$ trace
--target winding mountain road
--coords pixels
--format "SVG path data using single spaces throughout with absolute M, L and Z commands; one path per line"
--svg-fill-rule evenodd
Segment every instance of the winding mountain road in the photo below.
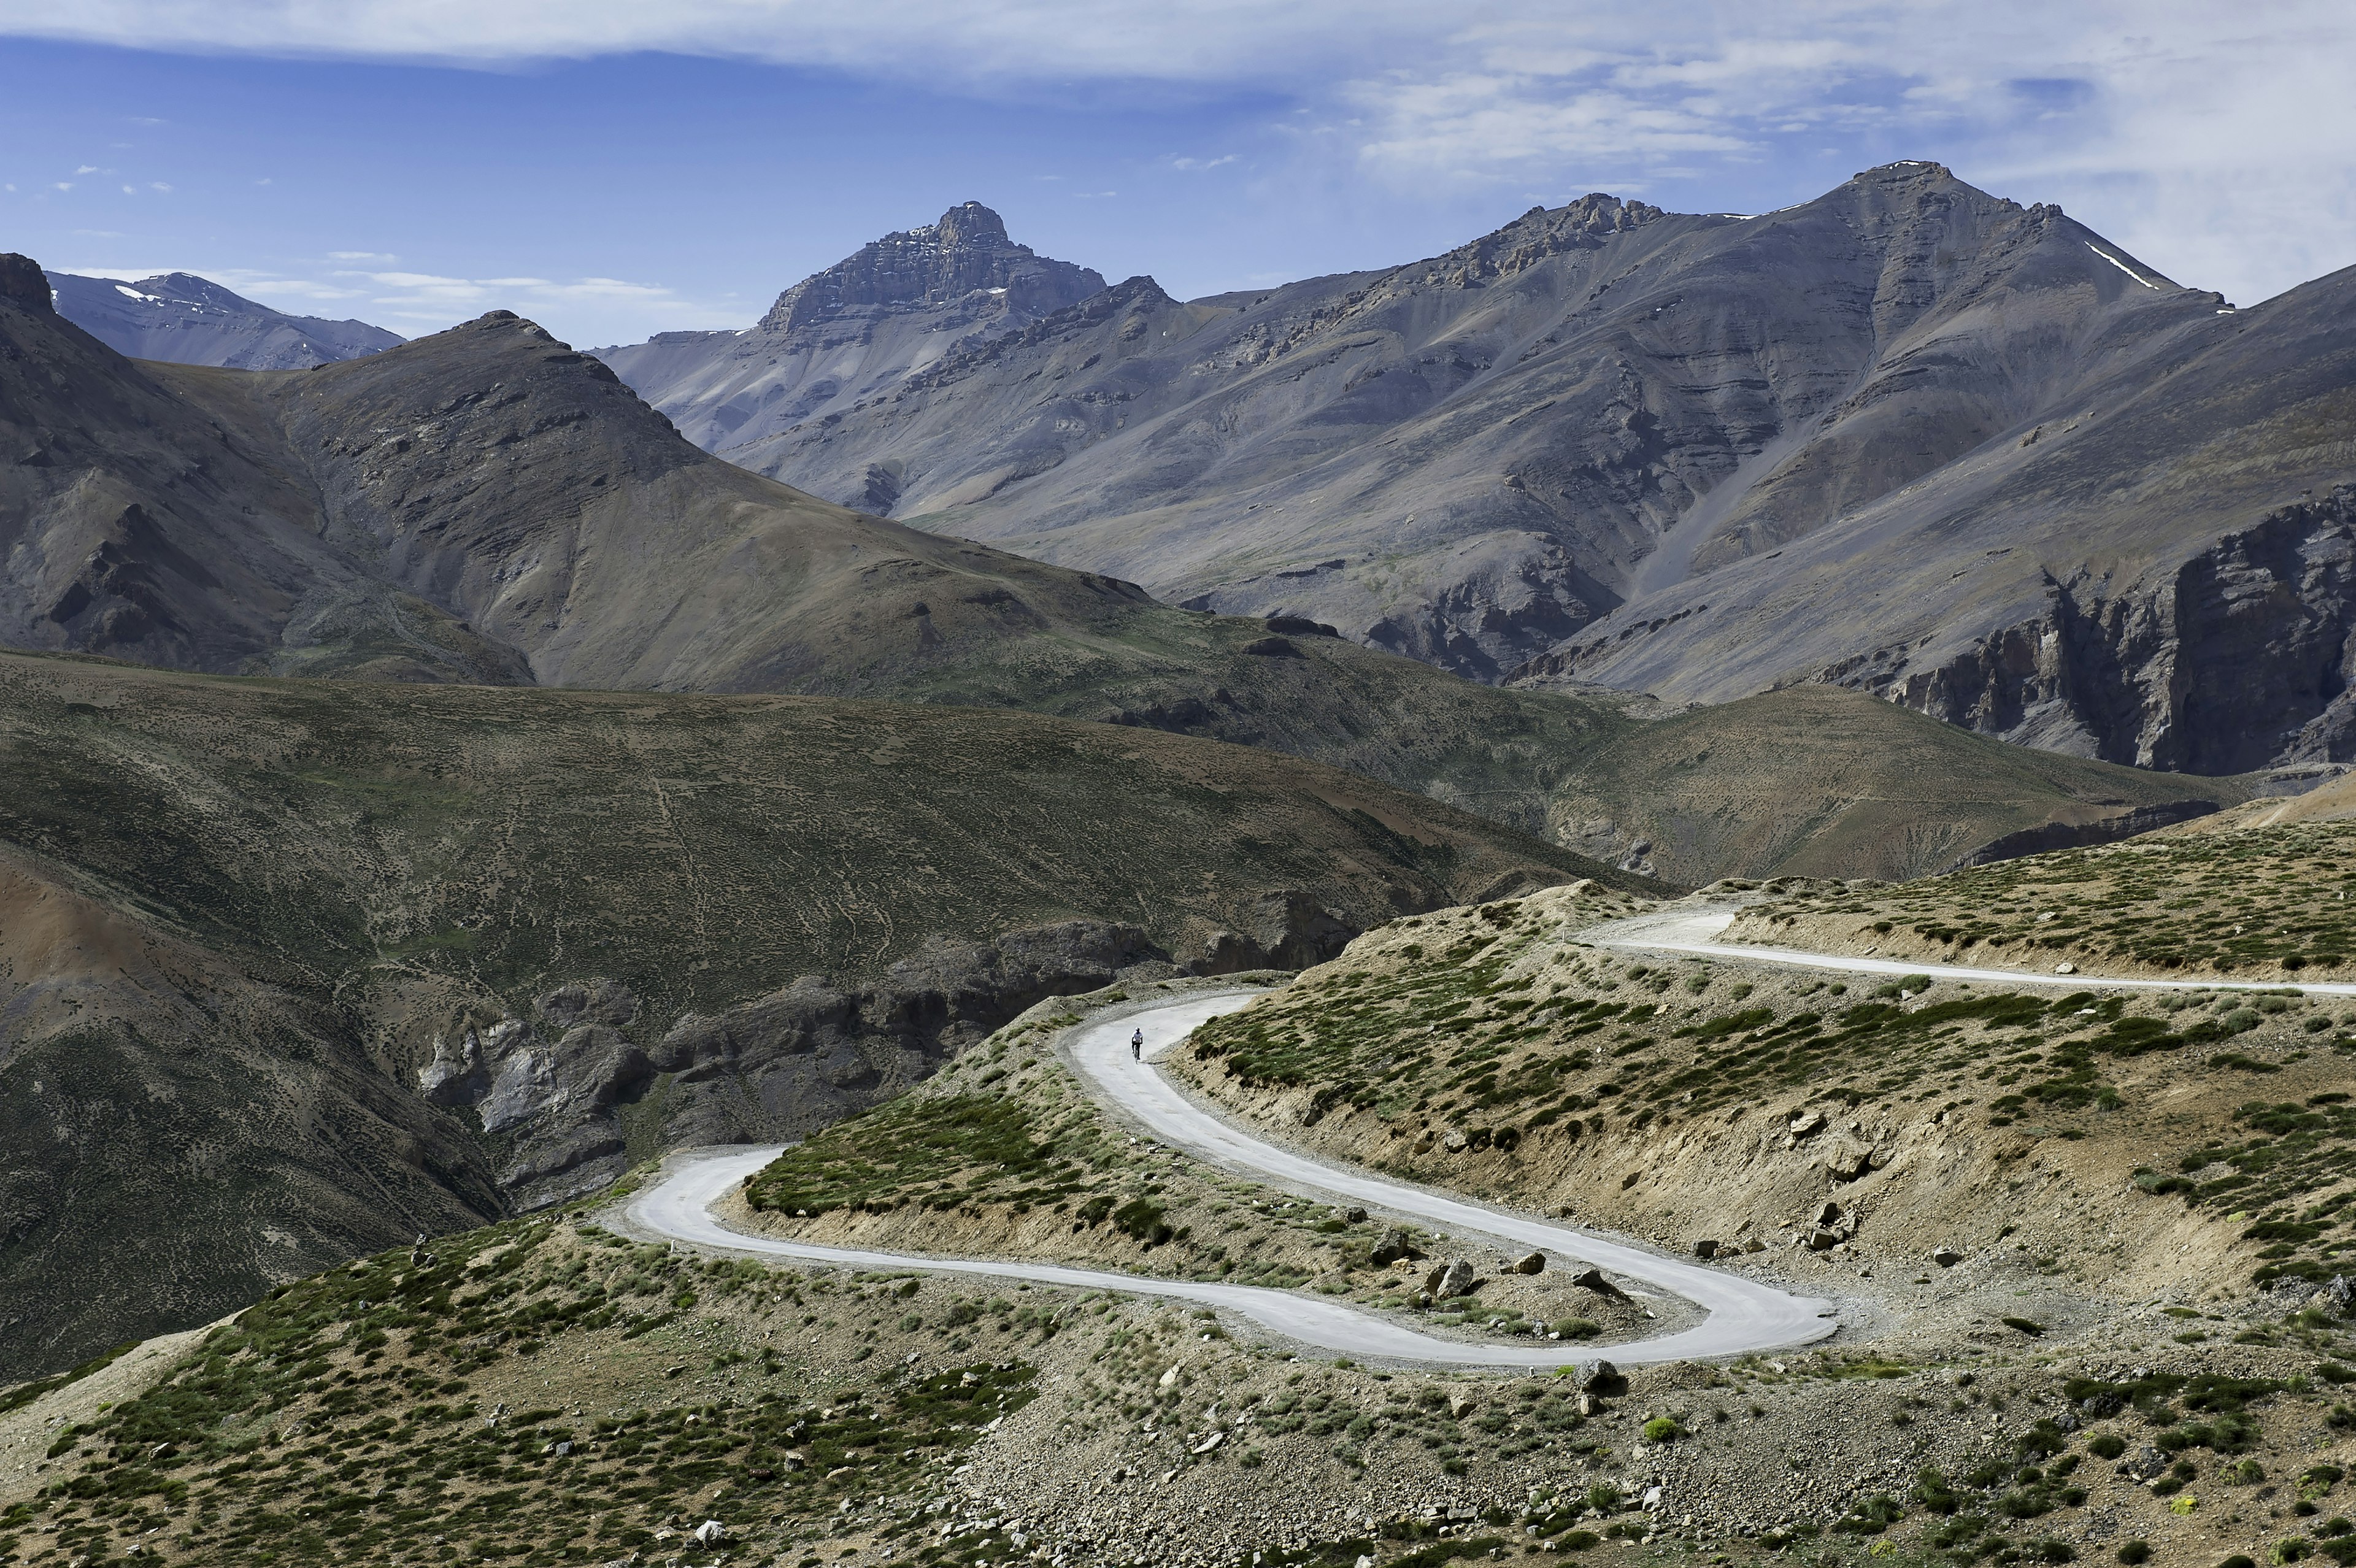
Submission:
M 1727 1356 L 1805 1345 L 1835 1332 L 1831 1303 L 1791 1295 L 1737 1274 L 1665 1256 L 1570 1225 L 1533 1219 L 1302 1156 L 1256 1138 L 1186 1100 L 1151 1062 L 1210 1018 L 1248 1006 L 1253 993 L 1195 997 L 1101 1021 L 1079 1029 L 1071 1055 L 1087 1086 L 1164 1142 L 1233 1169 L 1318 1190 L 1449 1231 L 1478 1232 L 1649 1282 L 1700 1306 L 1709 1315 L 1698 1325 L 1650 1339 L 1601 1347 L 1530 1341 L 1482 1343 L 1443 1339 L 1330 1300 L 1260 1287 L 1158 1278 L 1054 1264 L 939 1257 L 810 1244 L 734 1230 L 712 1215 L 713 1204 L 782 1152 L 775 1147 L 684 1156 L 624 1209 L 633 1229 L 695 1245 L 835 1265 L 956 1273 L 1189 1300 L 1236 1313 L 1296 1341 L 1332 1352 L 1388 1360 L 1470 1367 L 1539 1369 L 1590 1363 L 1605 1355 L 1625 1365 Z M 1146 1035 L 1145 1060 L 1131 1060 L 1128 1039 L 1134 1029 Z
M 1954 980 L 2086 988 L 2090 987 L 2157 990 L 2274 990 L 2290 988 L 2315 995 L 2356 996 L 2356 983 L 2310 983 L 2276 980 L 2234 981 L 2210 979 L 2122 978 L 2080 973 L 2065 975 L 1817 953 L 1779 946 L 1730 944 L 1715 940 L 1738 918 L 1740 909 L 1719 908 L 1656 911 L 1593 927 L 1580 933 L 1580 939 L 1595 945 L 1627 951 L 1668 952 L 1846 972 L 1896 976 L 1920 975 Z
M 1651 1339 L 1601 1347 L 1447 1341 L 1335 1302 L 1258 1287 L 1162 1279 L 1050 1264 L 939 1257 L 813 1245 L 734 1231 L 712 1215 L 712 1204 L 782 1152 L 777 1147 L 682 1156 L 659 1181 L 629 1202 L 625 1212 L 636 1229 L 697 1245 L 841 1265 L 968 1274 L 1191 1300 L 1234 1312 L 1292 1339 L 1327 1350 L 1398 1361 L 1503 1368 L 1541 1368 L 1590 1362 L 1603 1353 L 1630 1364 L 1734 1355 L 1808 1344 L 1835 1331 L 1830 1303 L 1793 1296 L 1736 1274 L 1668 1257 L 1573 1226 L 1527 1217 L 1317 1159 L 1267 1143 L 1187 1099 L 1151 1063 L 1206 1019 L 1248 1005 L 1255 993 L 1232 993 L 1178 1001 L 1101 1021 L 1078 1030 L 1070 1056 L 1088 1088 L 1162 1141 L 1231 1169 L 1339 1197 L 1449 1232 L 1471 1232 L 1575 1259 L 1658 1285 L 1706 1309 L 1701 1324 Z M 1580 939 L 1615 950 L 1692 955 L 1837 971 L 2002 984 L 2172 990 L 2272 990 L 2279 982 L 2130 978 L 2055 974 L 1828 954 L 1717 941 L 1740 912 L 1722 907 L 1659 911 L 1589 929 Z M 2356 996 L 2356 983 L 2308 983 L 2295 988 L 2318 995 Z M 1128 1036 L 1138 1029 L 1147 1037 L 1143 1060 L 1131 1059 Z

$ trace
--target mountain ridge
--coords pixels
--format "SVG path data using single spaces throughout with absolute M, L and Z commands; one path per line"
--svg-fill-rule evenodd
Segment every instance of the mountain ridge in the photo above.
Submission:
M 1850 811 L 1854 791 L 1886 792 L 1819 740 L 1831 732 L 1912 755 L 1918 721 L 1857 697 L 1833 727 L 1802 698 L 1776 699 L 1726 719 L 1771 761 L 1742 771 L 1734 816 L 1665 803 L 1656 769 L 1682 767 L 1619 695 L 1486 687 L 1339 636 L 1311 617 L 1242 618 L 1172 609 L 1124 580 L 1062 568 L 827 504 L 701 452 L 595 359 L 506 311 L 384 353 L 301 372 L 251 372 L 126 361 L 48 311 L 0 308 L 0 531 L 15 568 L 0 588 L 0 643 L 214 672 L 684 692 L 780 692 L 1011 708 L 1253 745 L 1332 763 L 1570 844 L 1608 862 L 1697 883 L 1799 863 L 1851 875 L 1903 873 L 2012 833 L 2184 799 L 2238 802 L 2247 784 L 2179 782 L 2092 765 L 2023 764 L 1993 741 L 1952 738 L 1941 790 L 1908 792 L 1898 816 Z M 1144 283 L 1100 293 L 1068 312 L 1115 336 L 1168 297 Z
M 1185 303 L 1137 278 L 1024 326 L 971 342 L 854 408 L 719 449 L 733 461 L 937 528 L 1128 579 L 1189 608 L 1318 619 L 1355 639 L 1489 681 L 1562 678 L 1718 702 L 1798 680 L 1842 681 L 2017 742 L 2210 773 L 2356 754 L 2340 699 L 2348 598 L 2336 575 L 2253 568 L 2233 539 L 2324 534 L 2270 517 L 2355 476 L 2329 400 L 2356 378 L 2336 325 L 2347 283 L 2335 275 L 2246 311 L 2175 282 L 2054 207 L 1992 197 L 1919 160 L 1868 170 L 1820 198 L 1761 217 L 1677 214 L 1602 195 L 1530 213 L 1430 261 Z M 2195 713 L 2172 698 L 2173 646 L 2237 645 L 2225 612 L 2168 632 L 2202 593 L 2165 575 L 2194 561 L 2196 576 L 2297 603 L 2259 643 L 2297 701 Z M 2079 551 L 2057 490 L 2004 516 L 2002 537 L 1970 546 L 1990 478 L 2027 463 L 2060 474 L 2065 450 L 2094 464 L 2059 487 L 2098 497 L 2152 470 L 2139 529 Z M 1872 603 L 1847 588 L 1830 541 L 1872 538 L 1920 568 Z M 2005 577 L 2005 606 L 1979 596 L 1992 548 L 2049 562 L 2051 579 Z M 1705 603 L 1741 596 L 1744 631 L 1712 635 Z M 2153 580 L 2101 588 L 2121 559 Z M 1901 601 L 1928 607 L 1899 624 L 1882 612 Z
M 132 358 L 259 370 L 301 369 L 381 351 L 405 341 L 401 336 L 365 322 L 293 315 L 259 304 L 198 274 L 175 271 L 131 282 L 59 272 L 47 273 L 60 315 Z
M 1119 572 L 1179 603 L 1233 612 L 1311 614 L 1367 642 L 1493 680 L 1624 601 L 1690 509 L 1788 427 L 1835 411 L 1871 425 L 1892 389 L 1860 386 L 1876 342 L 1915 328 L 1931 307 L 1968 308 L 1990 287 L 1940 247 L 1949 230 L 1997 230 L 2002 255 L 2038 261 L 2061 229 L 2063 270 L 2114 298 L 2133 285 L 2112 261 L 2067 250 L 2078 229 L 2051 208 L 2022 208 L 1970 190 L 1936 165 L 1899 165 L 1867 173 L 1825 198 L 1758 219 L 1678 214 L 1600 194 L 1523 217 L 1438 258 L 1206 303 L 1132 297 L 1116 330 L 1066 313 L 1056 346 L 1035 325 L 912 379 L 901 393 L 823 425 L 720 448 L 734 460 L 837 494 L 884 467 L 898 486 L 894 514 L 1007 543 L 1024 553 Z M 1770 539 L 1842 480 L 1786 465 L 1736 537 Z M 1759 322 L 1761 280 L 1807 270 L 1844 303 L 1847 339 L 1809 349 L 1819 302 L 1777 296 Z M 1912 453 L 1868 489 L 1915 477 L 1924 454 Z M 1674 350 L 1692 374 L 1636 368 Z M 1891 367 L 1890 383 L 1920 379 L 1921 364 Z M 1707 318 L 1683 338 L 1678 312 Z M 973 384 L 957 401 L 953 366 Z

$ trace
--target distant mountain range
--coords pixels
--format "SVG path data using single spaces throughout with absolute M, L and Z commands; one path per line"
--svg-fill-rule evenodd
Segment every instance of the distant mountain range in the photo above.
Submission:
M 185 272 L 160 274 L 132 283 L 53 272 L 46 273 L 58 313 L 127 357 L 166 362 L 261 370 L 302 369 L 379 352 L 405 341 L 400 336 L 360 321 L 291 315 L 243 297 L 207 279 Z
M 815 494 L 1070 566 L 1134 580 L 1161 598 L 1231 613 L 1313 617 L 1359 640 L 1486 681 L 1587 682 L 1715 702 L 1802 681 L 1849 685 L 2008 740 L 2204 773 L 2356 754 L 2342 648 L 2356 627 L 2351 504 L 2332 487 L 2356 476 L 2353 273 L 2337 274 L 2248 312 L 2176 283 L 2054 208 L 1997 199 L 1928 163 L 1869 169 L 1817 199 L 1767 216 L 1681 215 L 1600 194 L 1543 210 L 1429 261 L 1183 303 L 1140 277 L 1048 309 L 1087 276 L 1010 244 L 995 217 L 970 206 L 797 286 L 757 327 L 605 351 L 618 371 L 704 446 Z M 1038 271 L 1022 310 L 975 292 L 991 257 Z M 919 236 L 930 272 L 889 290 L 858 285 Z M 810 297 L 856 301 L 837 316 L 787 308 Z
M 1896 810 L 1851 811 L 1890 792 L 1877 769 L 1841 753 L 1862 742 L 1879 757 L 1913 754 L 1922 720 L 1859 697 L 1839 745 L 1820 705 L 1784 696 L 1725 718 L 1737 733 L 1782 739 L 1719 747 L 1715 770 L 1650 748 L 1666 731 L 1630 715 L 1620 695 L 1503 689 L 1352 642 L 1310 618 L 1210 615 L 1159 604 L 1134 584 L 944 537 L 831 505 L 698 451 L 600 364 L 506 312 L 366 357 L 289 376 L 128 360 L 54 314 L 42 274 L 21 257 L 0 261 L 0 645 L 210 672 L 686 692 L 779 692 L 1010 708 L 1191 734 L 1309 757 L 1430 795 L 1621 866 L 1683 880 L 1783 869 L 1894 876 L 1936 868 L 1999 837 L 2053 823 L 2074 827 L 2171 802 L 2239 800 L 2243 789 L 2018 752 L 1975 737 Z M 1655 787 L 1665 767 L 1687 784 L 1723 774 L 1730 795 L 1719 802 Z
M 976 202 L 948 210 L 936 224 L 889 235 L 786 291 L 755 326 L 740 331 L 666 333 L 640 345 L 594 351 L 698 444 L 717 453 L 759 442 L 812 421 L 824 425 L 860 412 L 869 398 L 892 389 L 968 346 L 1020 330 L 1104 291 L 1105 280 L 1094 271 L 1044 258 L 1010 240 L 1000 215 Z M 900 498 L 890 465 L 878 465 L 838 496 L 846 504 L 887 516 Z

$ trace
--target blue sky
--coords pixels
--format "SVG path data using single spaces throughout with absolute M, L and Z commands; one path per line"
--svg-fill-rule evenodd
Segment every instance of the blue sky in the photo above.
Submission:
M 2249 303 L 2356 260 L 2356 112 L 2340 80 L 2356 38 L 2350 7 L 2295 0 L 2257 7 L 2040 4 L 1569 4 L 1184 0 L 1148 6 L 1024 0 L 987 8 L 911 0 L 848 5 L 797 0 L 0 0 L 0 244 L 66 271 L 198 271 L 280 307 L 374 321 L 412 336 L 504 305 L 588 347 L 753 319 L 780 289 L 883 231 L 919 224 L 969 197 L 1000 209 L 1018 240 L 1116 278 L 1147 272 L 1186 296 L 1408 260 L 1453 246 L 1528 208 L 1601 188 L 1686 210 L 1761 211 L 1812 197 L 1874 162 L 1924 156 L 2017 200 L 2055 200 L 2164 272 Z

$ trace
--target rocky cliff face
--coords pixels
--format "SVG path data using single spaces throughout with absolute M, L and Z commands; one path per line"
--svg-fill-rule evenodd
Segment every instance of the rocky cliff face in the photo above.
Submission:
M 993 942 L 939 942 L 869 984 L 841 985 L 814 974 L 708 1017 L 691 1012 L 650 1031 L 630 990 L 609 980 L 566 984 L 539 998 L 532 1019 L 507 1019 L 479 1028 L 455 1022 L 417 1075 L 419 1092 L 433 1105 L 471 1109 L 500 1157 L 499 1185 L 519 1207 L 538 1207 L 605 1184 L 650 1149 L 795 1138 L 898 1093 L 1041 999 L 1097 989 L 1159 957 L 1143 932 L 1093 920 L 1009 933 Z
M 2340 485 L 2325 497 L 2279 508 L 2177 564 L 2120 588 L 2084 570 L 2047 583 L 2041 612 L 1989 635 L 1945 662 L 1926 669 L 1905 658 L 1906 649 L 1875 650 L 1826 675 L 1956 723 L 2033 742 L 2057 743 L 2145 766 L 2206 773 L 2241 773 L 2280 762 L 2340 762 L 2356 752 L 2356 489 Z
M 1096 272 L 1039 255 L 1011 239 L 999 214 L 977 202 L 966 202 L 925 227 L 889 234 L 785 291 L 756 326 L 741 331 L 669 333 L 643 344 L 596 350 L 629 384 L 701 446 L 713 450 L 762 438 L 803 421 L 842 417 L 967 343 L 1014 331 L 1105 287 Z M 829 498 L 888 515 L 897 496 L 888 476 L 861 475 L 851 485 L 829 490 Z
M 59 313 L 120 353 L 136 359 L 262 370 L 300 369 L 381 351 L 404 341 L 399 335 L 363 322 L 288 315 L 243 297 L 207 279 L 185 272 L 162 274 L 130 283 L 53 272 L 47 275 Z
M 2008 740 L 2143 765 L 2211 773 L 2349 755 L 2350 498 L 2356 474 L 2356 269 L 2242 311 L 2203 304 L 2201 319 L 2154 338 L 2144 354 L 2091 378 L 2057 416 L 2029 419 L 1876 501 L 1837 515 L 1804 536 L 1637 598 L 1524 667 L 1525 679 L 1583 678 L 1706 701 L 1808 680 L 1851 686 Z
M 573 982 L 539 997 L 531 1019 L 504 1019 L 477 1028 L 459 1019 L 434 1040 L 433 1056 L 416 1073 L 419 1093 L 433 1106 L 471 1109 L 499 1157 L 499 1187 L 519 1207 L 538 1207 L 605 1184 L 651 1148 L 793 1139 L 897 1093 L 1039 1001 L 1134 980 L 1313 965 L 1336 956 L 1362 930 L 1345 915 L 1299 889 L 1271 891 L 1257 903 L 1247 931 L 1212 931 L 1196 955 L 1171 955 L 1141 929 L 1092 919 L 1008 932 L 993 941 L 937 940 L 869 984 L 843 984 L 816 974 L 709 1016 L 689 1012 L 655 1029 L 627 987 L 608 980 Z

